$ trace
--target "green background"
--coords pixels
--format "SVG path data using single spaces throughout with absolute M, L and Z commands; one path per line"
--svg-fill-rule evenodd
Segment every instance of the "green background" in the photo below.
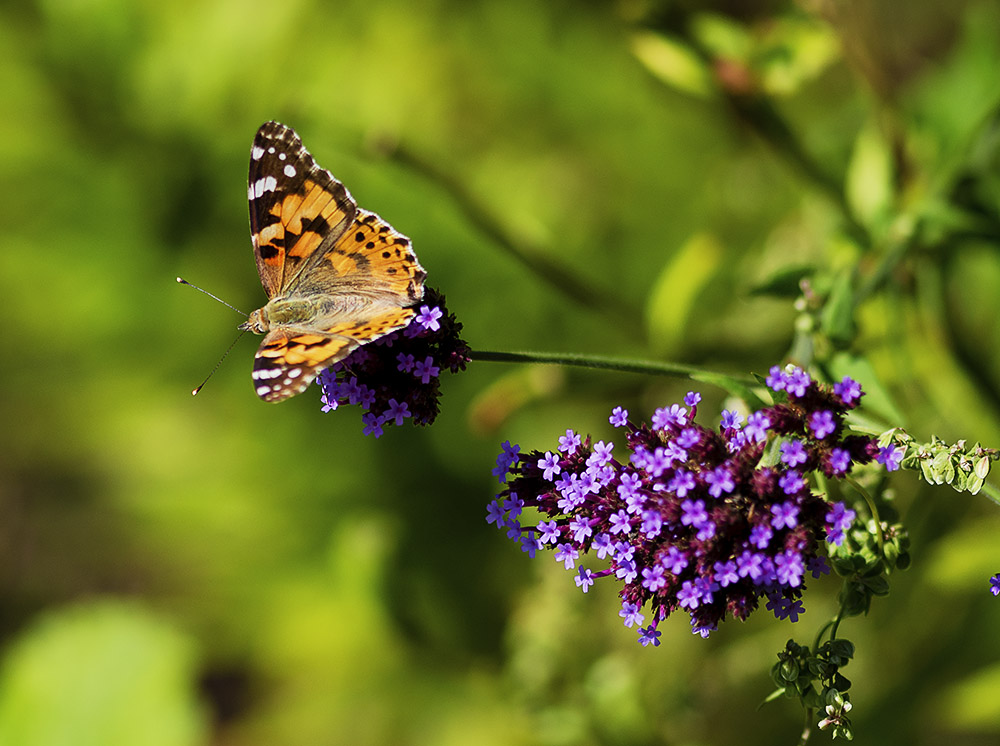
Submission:
M 295 127 L 319 162 L 407 236 L 476 350 L 532 349 L 665 359 L 741 375 L 781 362 L 789 350 L 819 358 L 850 348 L 884 426 L 903 424 L 916 436 L 1000 443 L 1000 255 L 1000 10 L 995 2 L 544 2 L 422 2 L 15 0 L 0 8 L 0 340 L 0 745 L 377 744 L 792 744 L 802 727 L 796 702 L 756 707 L 773 689 L 767 672 L 789 636 L 807 643 L 836 608 L 836 579 L 814 583 L 796 626 L 764 617 L 725 625 L 707 641 L 691 636 L 684 618 L 668 621 L 660 648 L 641 648 L 618 620 L 615 590 L 606 583 L 584 597 L 547 554 L 531 562 L 483 520 L 497 485 L 490 472 L 502 440 L 547 450 L 568 426 L 607 439 L 610 408 L 623 403 L 639 418 L 681 397 L 692 383 L 646 376 L 473 362 L 466 373 L 444 377 L 441 416 L 431 428 L 392 428 L 379 440 L 363 437 L 356 407 L 322 415 L 315 389 L 279 406 L 259 403 L 249 381 L 253 341 L 243 338 L 198 398 L 189 394 L 228 346 L 242 317 L 173 281 L 179 274 L 248 311 L 264 303 L 248 239 L 245 178 L 252 136 L 270 118 Z M 912 533 L 914 567 L 893 577 L 893 594 L 841 628 L 859 647 L 849 675 L 859 744 L 992 744 L 1000 735 L 998 608 L 986 581 L 998 569 L 996 511 L 985 499 L 927 487 L 909 472 L 894 479 L 901 513 Z M 796 278 L 809 275 L 822 296 L 842 299 L 814 313 L 795 310 Z M 723 392 L 704 386 L 703 425 L 723 406 Z

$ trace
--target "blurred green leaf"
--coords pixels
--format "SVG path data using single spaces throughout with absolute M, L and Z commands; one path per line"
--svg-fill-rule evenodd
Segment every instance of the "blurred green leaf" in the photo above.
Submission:
M 688 47 L 663 35 L 650 32 L 638 32 L 632 36 L 632 50 L 641 63 L 654 75 L 665 83 L 687 93 L 705 97 L 710 95 L 715 89 L 711 76 L 703 61 L 696 56 Z
M 106 602 L 64 608 L 39 619 L 6 654 L 0 674 L 0 743 L 26 746 L 186 746 L 208 743 L 206 715 L 194 696 L 195 674 L 193 645 L 183 634 L 134 604 Z
M 862 420 L 867 412 L 879 415 L 883 418 L 883 424 L 872 429 L 879 430 L 888 423 L 905 424 L 905 418 L 898 409 L 890 393 L 881 382 L 879 375 L 868 359 L 848 351 L 840 351 L 833 356 L 828 363 L 832 381 L 838 382 L 847 376 L 861 383 L 864 394 Z M 880 442 L 881 446 L 887 445 L 889 438 L 884 442 Z
M 894 165 L 890 147 L 875 121 L 870 121 L 858 132 L 846 176 L 846 198 L 855 215 L 869 228 L 881 232 L 889 217 L 894 198 Z
M 815 266 L 800 266 L 792 265 L 779 268 L 752 287 L 750 292 L 755 295 L 773 296 L 777 298 L 794 299 L 802 295 L 801 281 L 815 273 Z
M 708 234 L 699 234 L 691 237 L 679 250 L 670 255 L 662 268 L 650 294 L 647 306 L 647 324 L 652 347 L 658 353 L 666 353 L 677 348 L 696 299 L 706 283 L 714 276 L 724 252 L 716 239 Z
M 754 40 L 748 27 L 721 13 L 709 11 L 697 14 L 692 20 L 692 34 L 718 57 L 747 61 L 754 46 Z
M 832 340 L 840 345 L 848 344 L 854 337 L 855 331 L 854 311 L 855 305 L 852 272 L 848 269 L 839 271 L 832 284 L 828 298 L 821 312 L 821 326 L 824 333 Z

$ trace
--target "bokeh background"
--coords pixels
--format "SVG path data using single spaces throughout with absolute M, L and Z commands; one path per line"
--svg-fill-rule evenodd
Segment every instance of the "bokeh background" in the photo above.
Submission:
M 296 128 L 319 161 L 407 236 L 476 350 L 536 349 L 670 360 L 743 376 L 787 359 L 830 365 L 848 358 L 870 392 L 876 422 L 906 425 L 913 434 L 1000 444 L 1000 255 L 1000 9 L 995 1 L 533 1 L 10 0 L 0 8 L 0 330 L 0 744 L 13 745 L 239 746 L 341 744 L 792 744 L 803 718 L 794 701 L 759 705 L 773 689 L 767 672 L 789 636 L 807 643 L 836 608 L 837 580 L 814 583 L 797 626 L 763 618 L 725 625 L 706 642 L 672 619 L 658 648 L 641 648 L 620 622 L 610 585 L 583 596 L 549 555 L 532 562 L 484 521 L 500 441 L 547 449 L 567 427 L 609 438 L 608 412 L 619 403 L 646 415 L 693 387 L 688 380 L 479 361 L 443 382 L 442 412 L 434 426 L 363 438 L 357 410 L 321 414 L 317 389 L 277 406 L 258 402 L 249 380 L 254 341 L 244 337 L 198 397 L 189 395 L 233 339 L 239 316 L 173 281 L 179 274 L 249 311 L 264 303 L 249 245 L 245 183 L 250 142 L 259 124 L 274 117 Z M 996 508 L 983 498 L 928 488 L 907 472 L 895 478 L 898 507 L 912 533 L 914 563 L 866 618 L 849 620 L 840 631 L 859 646 L 850 676 L 858 744 L 989 744 L 1000 738 L 1000 619 L 986 579 L 999 568 Z M 706 418 L 723 404 L 724 392 L 703 386 Z M 804 277 L 812 294 L 796 304 Z

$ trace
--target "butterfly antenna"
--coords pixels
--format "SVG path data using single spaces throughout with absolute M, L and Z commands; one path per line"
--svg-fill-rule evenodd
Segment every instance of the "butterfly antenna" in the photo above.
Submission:
M 200 385 L 192 390 L 192 396 L 197 395 L 207 383 L 209 380 L 219 368 L 224 360 L 246 332 L 246 330 L 242 330 L 234 341 L 224 353 L 216 365 Z
M 210 292 L 177 276 L 176 281 L 181 284 L 189 286 L 197 290 L 230 308 L 244 316 L 249 315 L 218 297 Z

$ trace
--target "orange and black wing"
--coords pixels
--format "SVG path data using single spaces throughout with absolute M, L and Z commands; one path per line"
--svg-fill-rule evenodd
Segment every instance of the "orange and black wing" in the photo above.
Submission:
M 422 299 L 426 274 L 413 251 L 410 239 L 400 233 L 374 213 L 358 208 L 354 219 L 347 230 L 332 244 L 323 248 L 321 256 L 302 278 L 296 290 L 297 294 L 310 295 L 356 294 L 374 305 L 408 307 Z
M 347 189 L 327 170 L 320 168 L 292 129 L 272 120 L 261 126 L 254 139 L 250 159 L 248 189 L 251 234 L 258 271 L 268 299 L 293 288 L 303 270 L 318 260 L 314 256 L 321 246 L 332 247 L 352 223 L 357 213 L 356 204 Z
M 324 329 L 310 330 L 274 329 L 265 336 L 255 356 L 252 377 L 256 393 L 263 401 L 278 402 L 304 391 L 322 370 L 344 358 L 361 345 L 407 325 L 416 312 L 411 307 L 383 311 L 362 320 L 354 320 L 331 323 Z

